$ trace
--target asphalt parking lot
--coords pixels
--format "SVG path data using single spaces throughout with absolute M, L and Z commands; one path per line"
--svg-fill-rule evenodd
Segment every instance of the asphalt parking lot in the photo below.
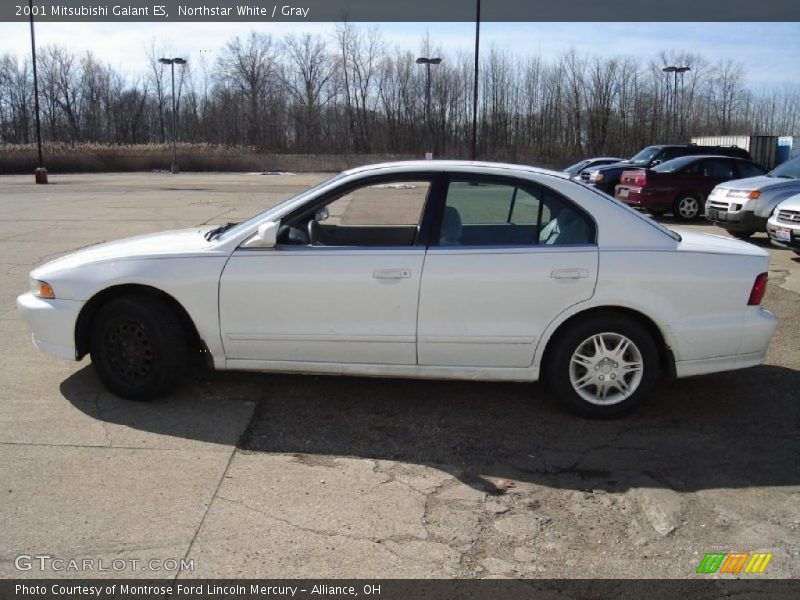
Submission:
M 626 419 L 604 422 L 586 421 L 560 411 L 541 385 L 367 379 L 233 373 L 196 375 L 174 396 L 148 405 L 122 401 L 104 391 L 87 360 L 73 364 L 41 355 L 31 346 L 28 328 L 15 314 L 15 297 L 28 288 L 28 272 L 38 264 L 72 250 L 106 240 L 160 230 L 240 220 L 321 179 L 322 175 L 273 176 L 238 174 L 129 174 L 51 176 L 52 186 L 33 186 L 33 177 L 0 176 L 0 347 L 4 356 L 0 368 L 0 577 L 438 577 L 701 577 L 694 571 L 706 552 L 769 552 L 775 555 L 762 577 L 800 577 L 800 257 L 774 248 L 766 304 L 781 320 L 765 366 L 662 384 L 649 403 Z M 114 573 L 16 569 L 19 554 L 129 562 Z M 191 559 L 193 571 L 154 570 L 133 562 Z M 691 227 L 720 234 L 716 228 L 699 222 Z M 766 236 L 752 241 L 769 249 Z

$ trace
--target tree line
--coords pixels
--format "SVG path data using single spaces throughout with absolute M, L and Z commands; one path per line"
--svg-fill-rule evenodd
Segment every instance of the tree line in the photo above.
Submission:
M 480 64 L 478 118 L 478 156 L 487 158 L 556 164 L 591 155 L 628 156 L 646 144 L 685 141 L 692 135 L 742 134 L 785 135 L 800 133 L 800 86 L 788 83 L 763 89 L 748 89 L 743 66 L 732 60 L 712 62 L 693 52 L 664 52 L 651 58 L 590 56 L 570 50 L 556 57 L 519 56 L 490 47 L 483 53 Z M 422 155 L 426 137 L 426 73 L 409 50 L 388 47 L 378 30 L 343 24 L 330 37 L 309 34 L 277 36 L 254 32 L 228 40 L 214 60 L 191 59 L 185 67 L 176 67 L 176 98 L 179 141 L 252 148 L 263 153 L 390 154 Z M 42 46 L 37 58 L 44 141 L 124 145 L 171 142 L 172 102 L 169 69 L 157 61 L 167 51 L 154 40 L 142 56 L 146 71 L 136 77 L 117 71 L 91 53 L 79 55 L 61 46 Z M 423 37 L 420 53 L 445 59 L 431 70 L 431 130 L 437 156 L 469 157 L 472 133 L 473 55 L 465 53 L 444 53 Z M 0 144 L 26 144 L 34 141 L 33 86 L 30 57 L 8 53 L 0 56 Z M 691 70 L 676 79 L 661 69 L 666 65 L 690 66 Z

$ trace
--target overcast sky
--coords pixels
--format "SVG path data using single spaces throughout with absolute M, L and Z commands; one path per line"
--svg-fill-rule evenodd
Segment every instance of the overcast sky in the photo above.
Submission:
M 573 47 L 580 53 L 605 56 L 628 55 L 650 59 L 663 50 L 684 50 L 698 53 L 711 60 L 730 58 L 744 63 L 748 85 L 754 88 L 765 84 L 800 83 L 800 23 L 483 23 L 481 31 L 482 50 L 493 46 L 520 55 L 540 55 L 545 58 L 556 56 Z M 195 60 L 205 57 L 210 63 L 228 38 L 255 30 L 281 35 L 288 32 L 316 32 L 328 36 L 332 35 L 336 24 L 330 23 L 37 23 L 37 45 L 59 44 L 77 51 L 90 50 L 129 75 L 136 76 L 145 70 L 145 47 L 152 39 L 168 41 L 176 54 Z M 383 23 L 378 25 L 388 45 L 418 51 L 422 37 L 429 32 L 433 42 L 441 47 L 446 55 L 461 50 L 472 53 L 474 41 L 474 23 Z M 0 53 L 28 54 L 30 48 L 29 31 L 27 23 L 0 23 Z

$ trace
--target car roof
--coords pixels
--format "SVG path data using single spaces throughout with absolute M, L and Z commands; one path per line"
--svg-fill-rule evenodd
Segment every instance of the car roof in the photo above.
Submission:
M 691 154 L 677 157 L 664 162 L 682 161 L 689 162 L 697 160 L 714 159 L 721 159 L 748 162 L 755 162 L 750 159 L 737 156 L 707 154 Z
M 393 171 L 401 172 L 403 171 L 434 172 L 449 171 L 456 172 L 473 169 L 477 171 L 500 170 L 551 176 L 561 179 L 570 180 L 569 176 L 562 172 L 525 165 L 508 163 L 458 160 L 411 160 L 380 163 L 356 167 L 343 172 L 347 175 L 352 175 L 370 172 Z

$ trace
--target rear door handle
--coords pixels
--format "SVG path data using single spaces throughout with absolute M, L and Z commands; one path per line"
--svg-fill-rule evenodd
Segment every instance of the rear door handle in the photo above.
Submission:
M 378 270 L 373 272 L 373 278 L 378 279 L 405 279 L 411 277 L 411 273 L 410 269 L 389 269 L 387 270 Z
M 574 269 L 559 269 L 551 271 L 550 277 L 554 279 L 580 279 L 588 277 L 588 271 L 584 269 L 572 268 Z

